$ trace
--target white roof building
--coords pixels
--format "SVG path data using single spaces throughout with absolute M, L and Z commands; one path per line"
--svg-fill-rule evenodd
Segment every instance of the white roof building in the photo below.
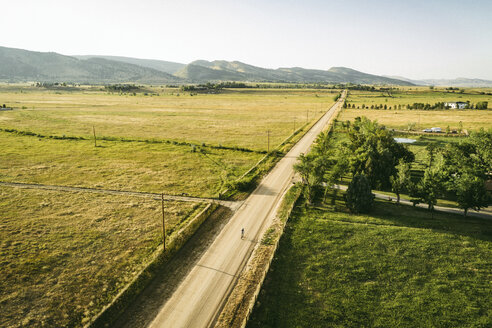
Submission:
M 467 103 L 465 102 L 447 102 L 443 104 L 446 106 L 452 109 L 465 109 L 467 107 Z

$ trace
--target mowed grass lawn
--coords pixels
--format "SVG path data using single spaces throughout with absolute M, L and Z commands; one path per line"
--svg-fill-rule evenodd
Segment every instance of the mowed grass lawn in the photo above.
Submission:
M 106 304 L 132 279 L 162 242 L 162 221 L 160 201 L 134 197 L 79 193 L 73 193 L 0 187 L 0 327 L 79 327 Z M 204 205 L 200 204 L 165 201 L 166 215 L 169 232 L 175 231 L 185 220 L 201 210 Z
M 74 92 L 45 90 L 39 88 L 21 87 L 17 90 L 0 85 L 0 102 L 15 107 L 13 111 L 0 112 L 0 128 L 16 129 L 46 135 L 91 137 L 95 126 L 97 135 L 101 136 L 143 139 L 160 139 L 228 146 L 236 146 L 258 150 L 267 150 L 267 131 L 270 131 L 270 146 L 276 146 L 302 125 L 317 118 L 334 103 L 333 99 L 339 90 L 287 90 L 281 89 L 259 90 L 245 89 L 233 90 L 227 89 L 218 94 L 198 94 L 191 96 L 189 92 L 182 92 L 178 89 L 151 89 L 156 95 L 151 96 L 140 93 L 136 95 L 112 93 L 90 89 L 82 89 Z
M 418 89 L 417 91 L 394 91 L 392 98 L 383 92 L 350 91 L 347 101 L 350 104 L 355 104 L 360 109 L 348 108 L 343 110 L 339 116 L 339 120 L 352 120 L 358 116 L 365 116 L 372 120 L 376 120 L 380 123 L 392 128 L 399 129 L 407 129 L 409 123 L 415 123 L 415 128 L 421 130 L 425 128 L 436 127 L 441 127 L 444 132 L 448 125 L 451 129 L 458 129 L 461 121 L 463 129 L 470 131 L 482 128 L 488 129 L 492 127 L 492 110 L 409 110 L 405 109 L 395 110 L 395 105 L 405 105 L 416 103 L 428 103 L 432 105 L 438 102 L 451 102 L 462 101 L 464 102 L 468 100 L 472 103 L 476 103 L 480 101 L 488 101 L 490 109 L 492 106 L 492 95 L 448 93 Z M 386 105 L 393 108 L 390 110 L 381 110 L 362 109 L 362 103 L 366 106 L 377 105 Z
M 106 189 L 153 192 L 172 194 L 186 193 L 197 196 L 216 196 L 228 181 L 232 181 L 250 168 L 264 155 L 258 153 L 206 148 L 205 154 L 198 151 L 192 152 L 192 147 L 161 143 L 156 144 L 141 142 L 100 141 L 97 148 L 91 140 L 60 140 L 17 135 L 0 131 L 0 181 L 88 187 Z
M 310 207 L 298 206 L 290 219 L 265 284 L 262 289 L 248 327 L 490 327 L 492 320 L 492 221 L 469 218 L 453 215 L 435 214 L 433 220 L 427 211 L 378 201 L 372 215 L 353 215 L 330 206 Z M 344 208 L 339 198 L 338 209 Z

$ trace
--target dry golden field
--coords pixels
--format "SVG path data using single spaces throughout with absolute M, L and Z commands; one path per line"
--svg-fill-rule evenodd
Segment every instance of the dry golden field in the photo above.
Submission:
M 142 269 L 149 257 L 162 242 L 162 221 L 160 201 L 142 198 L 84 193 L 77 193 L 0 187 L 0 300 L 2 311 L 0 326 L 5 327 L 49 326 L 54 327 L 80 326 L 107 303 Z M 169 232 L 203 208 L 204 204 L 165 201 L 166 215 Z

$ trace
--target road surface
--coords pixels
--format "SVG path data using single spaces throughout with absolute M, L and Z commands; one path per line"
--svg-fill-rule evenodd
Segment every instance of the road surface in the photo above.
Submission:
M 208 327 L 213 325 L 224 303 L 234 286 L 241 271 L 251 255 L 255 245 L 274 218 L 276 210 L 284 193 L 291 184 L 294 173 L 293 166 L 298 156 L 302 153 L 306 153 L 318 135 L 324 128 L 335 111 L 336 107 L 341 105 L 345 97 L 345 93 L 337 103 L 320 119 L 262 181 L 255 191 L 251 194 L 220 233 L 202 257 L 161 309 L 149 326 L 153 328 Z M 245 228 L 245 238 L 241 239 L 241 228 Z

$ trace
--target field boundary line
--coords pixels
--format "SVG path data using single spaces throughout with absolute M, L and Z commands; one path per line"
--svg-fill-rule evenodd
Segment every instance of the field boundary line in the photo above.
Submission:
M 13 187 L 31 189 L 36 189 L 67 192 L 79 192 L 98 193 L 116 195 L 122 195 L 140 197 L 151 198 L 156 200 L 160 200 L 162 194 L 156 193 L 133 191 L 102 189 L 83 187 L 37 184 L 29 183 L 7 182 L 0 181 L 0 186 Z M 238 209 L 243 202 L 235 201 L 220 200 L 212 198 L 205 198 L 190 196 L 184 196 L 164 194 L 164 200 L 170 200 L 188 202 L 196 202 L 217 203 L 223 206 L 231 208 L 233 210 Z
M 122 137 L 100 136 L 96 138 L 98 140 L 112 142 L 130 142 L 154 144 L 167 144 L 177 146 L 182 146 L 202 148 L 208 148 L 220 150 L 233 151 L 262 154 L 267 152 L 266 151 L 256 150 L 244 147 L 236 146 L 227 146 L 202 143 L 202 144 L 192 142 L 167 139 L 134 139 Z M 75 136 L 69 136 L 45 135 L 29 131 L 6 128 L 0 128 L 0 132 L 15 134 L 22 136 L 29 136 L 44 139 L 60 140 L 79 141 L 93 141 L 93 137 Z

